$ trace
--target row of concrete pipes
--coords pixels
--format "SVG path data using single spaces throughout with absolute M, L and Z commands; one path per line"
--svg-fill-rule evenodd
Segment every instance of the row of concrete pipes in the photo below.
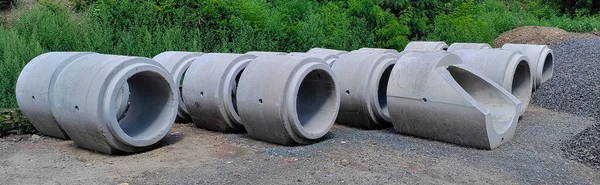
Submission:
M 525 113 L 533 90 L 552 77 L 553 63 L 552 51 L 546 46 L 536 45 L 507 44 L 496 50 L 486 44 L 458 43 L 448 46 L 442 42 L 410 42 L 403 52 L 389 49 L 364 48 L 350 52 L 316 48 L 304 53 L 252 52 L 244 54 L 185 52 L 170 51 L 159 54 L 153 58 L 108 55 L 84 52 L 54 52 L 42 54 L 28 63 L 20 74 L 16 89 L 17 100 L 22 112 L 41 134 L 74 141 L 77 146 L 107 154 L 134 153 L 149 150 L 167 135 L 176 119 L 180 122 L 194 122 L 197 127 L 214 131 L 227 133 L 246 132 L 251 138 L 283 145 L 311 144 L 318 141 L 329 132 L 334 123 L 365 129 L 381 129 L 393 126 L 398 133 L 448 142 L 476 148 L 492 149 L 512 139 L 519 119 Z

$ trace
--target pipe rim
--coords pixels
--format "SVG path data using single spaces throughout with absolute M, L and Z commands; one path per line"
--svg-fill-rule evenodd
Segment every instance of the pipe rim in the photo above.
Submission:
M 228 118 L 238 125 L 230 125 L 233 129 L 236 126 L 243 126 L 243 121 L 239 114 L 237 106 L 237 89 L 239 84 L 239 80 L 240 80 L 244 70 L 253 59 L 244 59 L 242 62 L 238 62 L 229 69 L 226 73 L 224 82 L 221 93 L 222 95 L 226 113 Z M 234 91 L 236 94 L 235 104 L 234 102 L 233 95 Z

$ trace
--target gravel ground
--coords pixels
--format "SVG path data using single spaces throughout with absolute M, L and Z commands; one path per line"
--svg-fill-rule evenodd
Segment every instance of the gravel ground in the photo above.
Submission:
M 517 128 L 517 132 L 514 140 L 492 151 L 472 149 L 445 143 L 400 135 L 389 129 L 374 131 L 367 131 L 336 125 L 324 141 L 312 145 L 287 147 L 252 140 L 243 134 L 222 134 L 195 128 L 191 125 L 177 124 L 159 148 L 141 154 L 118 156 L 108 156 L 77 148 L 70 142 L 45 137 L 15 136 L 0 138 L 0 181 L 4 184 L 116 184 L 120 183 L 139 184 L 504 184 L 600 184 L 600 171 L 564 157 L 560 149 L 563 141 L 573 136 L 595 122 L 588 118 L 531 106 Z
M 552 79 L 546 83 L 538 90 L 534 93 L 532 103 L 545 108 L 566 112 L 596 120 L 600 120 L 600 39 L 577 39 L 558 43 L 551 46 L 556 57 L 555 62 L 554 75 Z M 586 163 L 596 168 L 600 168 L 600 121 L 564 143 L 563 149 L 569 158 Z

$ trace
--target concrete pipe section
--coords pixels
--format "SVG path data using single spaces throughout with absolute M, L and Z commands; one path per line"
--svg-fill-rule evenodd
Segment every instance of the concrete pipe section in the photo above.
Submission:
M 387 95 L 390 115 L 393 123 L 394 129 L 399 133 L 453 143 L 465 146 L 487 149 L 493 149 L 513 138 L 518 119 L 520 101 L 490 79 L 464 65 L 459 57 L 448 52 L 410 52 L 400 58 L 391 73 Z
M 339 110 L 340 100 L 340 92 L 331 68 L 320 59 L 309 57 L 275 56 L 263 56 L 255 59 L 247 66 L 241 77 L 237 91 L 237 101 L 239 114 L 250 137 L 255 139 L 283 145 L 308 144 L 318 141 L 331 129 Z
M 447 51 L 453 52 L 458 50 L 467 49 L 490 49 L 492 48 L 489 44 L 485 43 L 454 43 L 448 47 Z
M 282 55 L 286 55 L 289 53 L 279 52 L 274 52 L 258 51 L 252 51 L 245 53 L 248 54 L 257 56 L 261 57 L 259 56 L 271 56 Z
M 89 54 L 79 58 L 64 68 L 62 73 L 57 77 L 55 82 L 52 111 L 57 121 L 77 146 L 106 154 L 133 153 L 149 150 L 159 142 L 168 132 L 172 126 L 177 114 L 177 108 L 179 95 L 176 84 L 165 68 L 156 61 L 146 58 L 93 54 Z M 122 87 L 126 82 L 129 86 L 129 107 L 123 117 L 119 118 L 115 106 Z
M 196 59 L 188 70 L 187 75 L 195 77 L 186 79 L 183 86 L 183 92 L 185 105 L 190 114 L 192 119 L 197 127 L 220 132 L 238 132 L 244 130 L 241 118 L 238 113 L 237 100 L 237 96 L 236 92 L 242 73 L 246 67 L 256 56 L 252 55 L 210 53 Z
M 321 59 L 328 65 L 331 67 L 336 62 L 339 57 L 340 56 L 324 53 L 307 53 L 293 52 L 286 55 L 288 55 L 288 56 L 307 57 L 315 57 Z
M 532 95 L 531 91 L 533 84 L 533 77 L 529 65 L 529 59 L 518 52 L 500 49 L 469 49 L 465 50 L 460 50 L 453 52 L 462 59 L 464 63 L 480 73 L 491 79 L 513 95 L 522 102 L 519 115 L 523 115 L 528 107 Z
M 306 53 L 317 54 L 324 54 L 340 56 L 344 55 L 350 53 L 346 51 L 345 51 L 329 49 L 321 48 L 312 48 L 312 49 L 306 52 Z
M 538 45 L 516 44 L 506 44 L 501 48 L 508 50 L 516 51 L 520 51 L 526 56 L 530 59 L 530 65 L 533 72 L 534 82 L 533 90 L 537 89 L 542 84 L 550 79 L 553 75 L 554 62 L 554 58 L 552 50 L 545 45 Z
M 21 111 L 27 118 L 40 134 L 46 135 L 63 139 L 69 139 L 69 137 L 54 118 L 51 107 L 54 104 L 52 98 L 57 76 L 61 73 L 66 66 L 78 58 L 94 53 L 72 52 L 49 52 L 41 55 L 35 58 L 28 63 L 21 72 L 18 78 L 16 86 L 16 96 L 19 107 Z
M 393 54 L 396 55 L 400 53 L 396 50 L 392 49 L 372 48 L 360 48 L 359 50 L 351 51 L 354 52 L 358 52 L 375 53 Z
M 406 46 L 404 51 L 439 51 L 446 50 L 448 49 L 448 45 L 444 42 L 439 41 L 439 42 L 418 41 L 417 41 L 412 41 L 414 42 L 411 42 Z
M 395 63 L 398 59 L 397 54 L 392 54 L 365 52 L 351 52 L 351 53 L 340 57 L 332 69 L 338 80 L 339 87 L 342 92 L 340 108 L 340 112 L 337 118 L 336 122 L 340 124 L 367 129 L 377 129 L 391 127 L 386 96 L 389 76 Z
M 187 52 L 171 51 L 167 51 L 157 55 L 152 59 L 157 61 L 166 68 L 173 78 L 174 82 L 176 82 L 180 93 L 179 92 L 180 97 L 183 97 L 181 92 L 182 86 L 186 72 L 194 59 L 203 55 L 205 53 L 197 52 Z M 192 121 L 183 101 L 183 98 L 180 98 L 178 104 L 179 106 L 177 116 L 179 122 L 188 122 Z

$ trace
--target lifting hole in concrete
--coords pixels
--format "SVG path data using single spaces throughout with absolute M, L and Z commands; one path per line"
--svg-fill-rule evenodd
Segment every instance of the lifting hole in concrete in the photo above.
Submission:
M 422 98 L 422 102 L 424 103 L 428 101 L 426 98 Z
M 79 111 L 79 107 L 77 105 L 74 107 L 76 111 Z
M 296 112 L 301 125 L 304 129 L 310 133 L 317 133 L 321 132 L 328 127 L 327 123 L 331 120 L 334 120 L 337 115 L 335 113 L 337 96 L 333 77 L 323 70 L 313 70 L 307 74 L 300 84 L 297 95 L 296 104 Z
M 548 54 L 545 58 L 543 65 L 542 72 L 542 82 L 543 82 L 551 78 L 553 71 L 552 72 L 553 64 L 553 55 L 552 53 L 548 53 Z
M 391 73 L 394 66 L 393 64 L 387 67 L 386 67 L 379 80 L 377 97 L 378 96 L 379 107 L 385 115 L 389 115 L 389 113 L 387 105 L 387 89 L 390 76 Z
M 35 96 L 32 96 L 32 100 L 36 101 L 35 100 Z
M 530 98 L 531 90 L 531 73 L 530 68 L 527 61 L 522 60 L 518 64 L 514 74 L 512 83 L 511 92 L 518 99 L 523 103 L 528 103 L 528 99 Z
M 202 92 L 200 92 L 200 96 L 203 97 L 204 95 L 204 93 Z
M 513 118 L 516 116 L 515 107 L 506 99 L 504 94 L 489 83 L 482 79 L 478 76 L 473 74 L 470 72 L 458 67 L 450 66 L 447 69 L 458 84 L 474 99 L 491 113 L 491 119 L 494 130 L 499 134 L 504 134 L 511 126 Z
M 264 100 L 260 99 L 258 100 L 259 104 L 262 104 L 264 102 L 262 101 Z
M 347 95 L 350 95 L 350 91 L 348 90 L 345 91 Z
M 144 71 L 133 75 L 126 81 L 129 85 L 130 95 L 129 107 L 126 113 L 122 119 L 118 121 L 120 127 L 125 134 L 134 139 L 139 140 L 144 140 L 152 138 L 163 129 L 165 122 L 169 122 L 172 109 L 177 104 L 172 104 L 172 101 L 174 94 L 172 94 L 171 87 L 166 79 L 161 75 L 155 72 L 149 71 Z

